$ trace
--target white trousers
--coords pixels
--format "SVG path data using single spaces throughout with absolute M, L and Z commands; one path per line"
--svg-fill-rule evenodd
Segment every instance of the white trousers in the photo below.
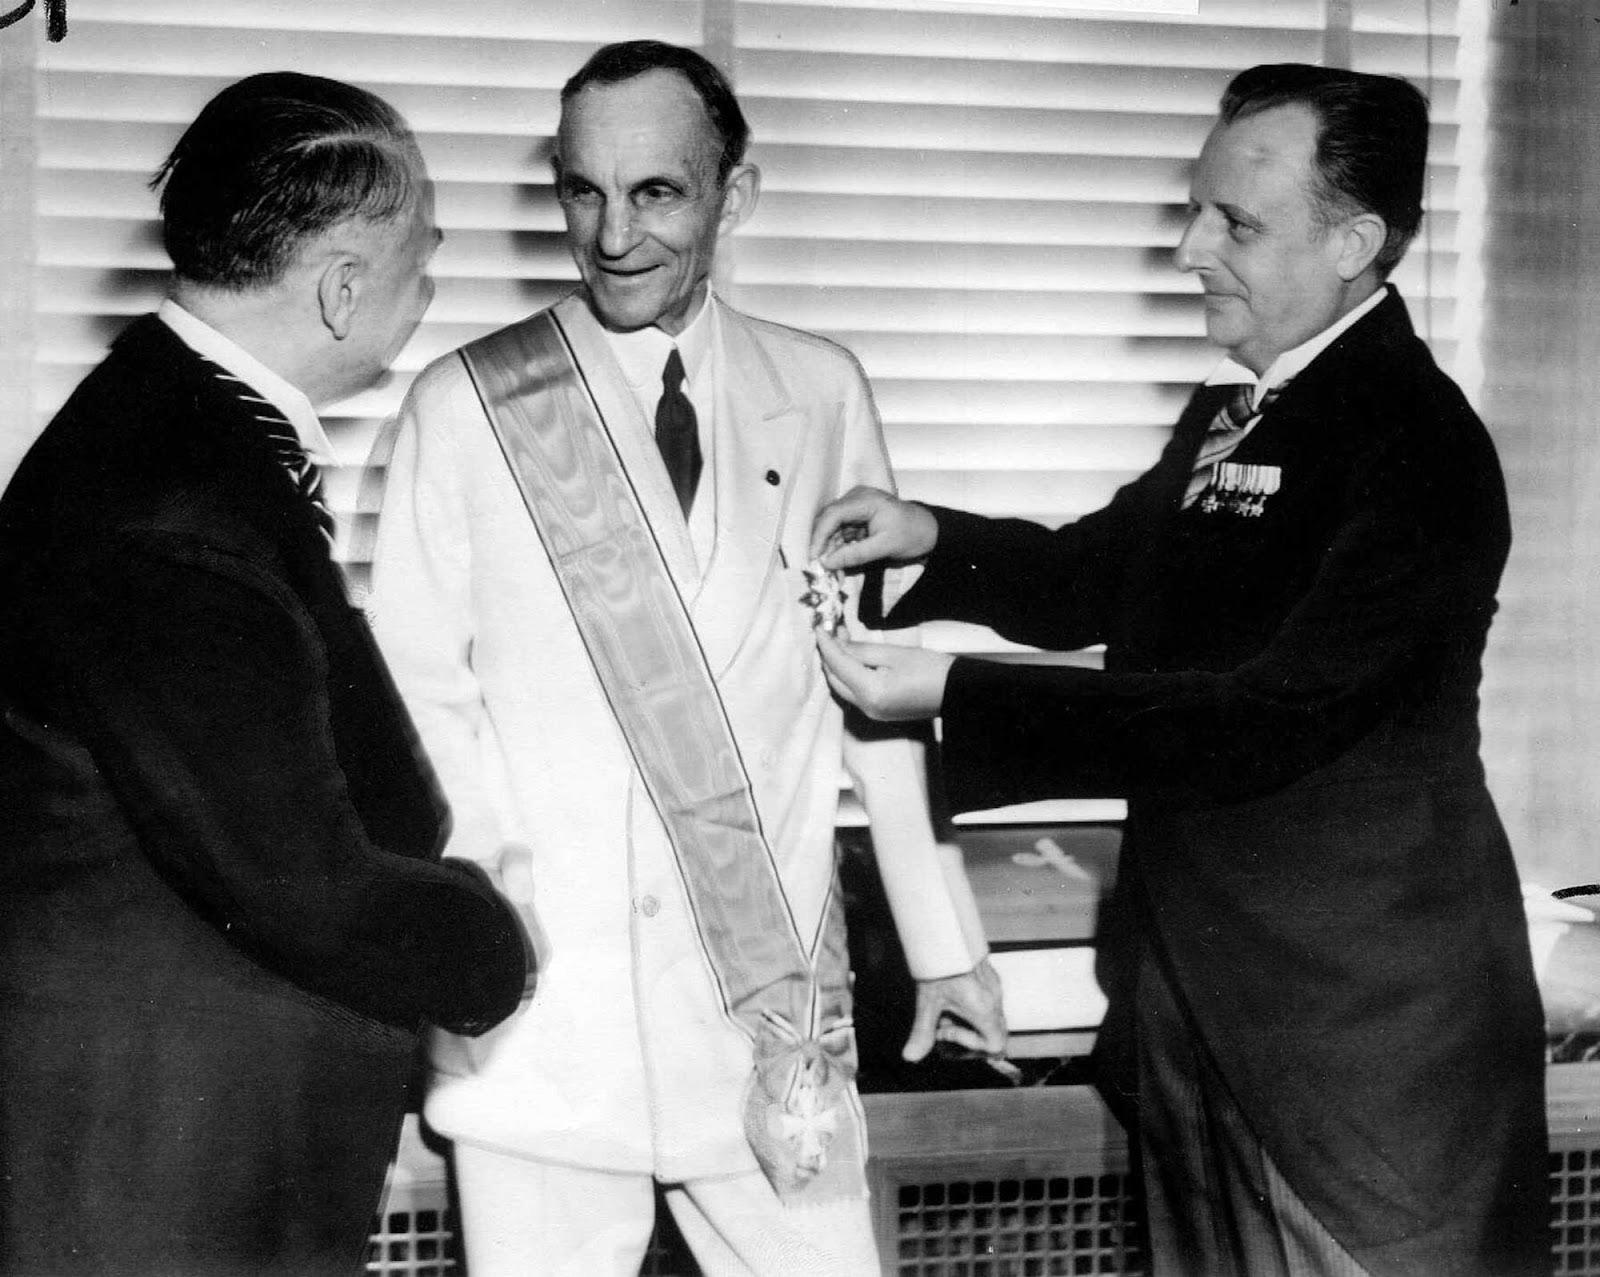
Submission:
M 650 1175 L 597 1171 L 513 1156 L 458 1142 L 454 1154 L 467 1266 L 472 1277 L 634 1277 L 640 1270 L 654 1226 L 654 1181 Z M 796 1209 L 784 1208 L 760 1172 L 667 1185 L 663 1194 L 705 1277 L 874 1277 L 881 1272 L 865 1199 Z

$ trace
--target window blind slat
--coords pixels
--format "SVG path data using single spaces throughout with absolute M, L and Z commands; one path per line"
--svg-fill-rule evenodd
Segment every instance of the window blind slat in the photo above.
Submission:
M 770 141 L 835 146 L 873 146 L 894 135 L 904 147 L 949 150 L 981 150 L 1079 156 L 1177 157 L 1187 162 L 1197 153 L 1210 124 L 1203 116 L 1045 110 L 1016 106 L 992 107 L 850 101 L 753 98 L 747 105 L 753 128 Z
M 608 0 L 602 5 L 567 5 L 544 0 L 475 0 L 469 5 L 439 0 L 279 0 L 266 5 L 245 0 L 211 0 L 201 7 L 190 0 L 140 0 L 136 6 L 121 0 L 71 0 L 72 39 L 99 22 L 161 27 L 170 41 L 181 46 L 188 32 L 198 27 L 243 30 L 273 29 L 302 32 L 354 32 L 435 39 L 468 38 L 482 43 L 487 48 L 508 39 L 541 36 L 551 39 L 566 37 L 598 43 L 648 36 L 693 45 L 701 38 L 701 0 Z
M 1098 14 L 1092 10 L 1050 15 L 1039 12 L 1036 20 L 1081 22 L 1094 21 L 1113 14 L 1117 22 L 1159 25 L 1222 25 L 1247 28 L 1295 28 L 1320 31 L 1326 18 L 1325 0 L 1203 0 L 1198 13 L 1141 12 L 1136 10 L 1117 10 L 1115 4 L 1107 3 Z M 807 9 L 892 10 L 916 21 L 938 12 L 884 0 L 738 0 L 744 13 L 762 7 L 799 11 Z M 1010 24 L 1003 29 L 1015 35 L 1029 32 L 1035 17 L 1004 14 L 998 11 L 978 11 L 968 15 L 976 21 Z M 1384 0 L 1376 6 L 1386 12 L 1398 6 L 1427 4 L 1427 0 Z
M 1146 67 L 1235 69 L 1259 61 L 1312 61 L 1322 54 L 1322 3 L 1271 5 L 1272 24 L 1240 27 L 1213 18 L 1208 3 L 1198 20 L 1141 21 L 1128 14 L 1108 18 L 1079 13 L 1055 18 L 905 9 L 888 3 L 869 8 L 830 4 L 759 3 L 754 0 L 737 0 L 737 31 L 741 48 L 818 51 L 895 56 L 944 56 L 958 50 L 963 56 L 1024 63 L 1141 65 Z

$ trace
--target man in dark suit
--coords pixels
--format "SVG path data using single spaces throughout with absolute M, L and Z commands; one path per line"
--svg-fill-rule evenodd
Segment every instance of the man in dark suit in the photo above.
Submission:
M 185 133 L 158 177 L 175 286 L 159 314 L 134 321 L 33 446 L 0 502 L 0 828 L 0 1273 L 63 1274 L 311 1274 L 356 1272 L 404 1111 L 415 1036 L 424 1021 L 480 1033 L 517 1007 L 532 965 L 520 920 L 480 868 L 438 857 L 447 818 L 402 708 L 332 562 L 309 455 L 326 456 L 327 442 L 311 405 L 352 393 L 380 375 L 417 324 L 433 293 L 426 269 L 438 238 L 425 169 L 405 122 L 381 99 L 333 81 L 286 73 L 254 76 L 219 93 Z
M 1158 1274 L 1524 1274 L 1548 1270 L 1541 1020 L 1513 860 L 1483 779 L 1476 716 L 1481 657 L 1510 536 L 1502 478 L 1484 427 L 1417 337 L 1387 277 L 1420 222 L 1428 126 L 1423 97 L 1400 80 L 1304 66 L 1265 66 L 1236 77 L 1199 160 L 1177 263 L 1203 282 L 1208 335 L 1232 356 L 1190 403 L 1160 461 L 1099 511 L 1056 531 L 853 493 L 820 517 L 816 544 L 831 565 L 921 560 L 924 574 L 891 612 L 891 624 L 942 616 L 988 624 L 1012 639 L 1057 650 L 1105 643 L 1105 670 L 1006 664 L 821 639 L 835 690 L 882 719 L 942 714 L 947 787 L 960 810 L 1089 790 L 1128 796 L 1124 854 L 1101 959 L 1111 1005 L 1099 1048 L 1109 1090 L 1137 1116 Z M 840 548 L 844 527 L 866 538 Z

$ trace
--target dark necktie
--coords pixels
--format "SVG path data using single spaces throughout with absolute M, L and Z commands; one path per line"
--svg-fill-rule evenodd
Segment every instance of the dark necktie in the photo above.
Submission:
M 663 391 L 655 413 L 655 439 L 685 518 L 689 516 L 703 464 L 698 435 L 698 425 L 693 405 L 684 393 L 685 371 L 678 349 L 674 347 L 668 357 L 663 372 Z
M 1235 386 L 1208 426 L 1195 460 L 1182 503 L 1186 510 L 1211 485 L 1218 465 L 1232 453 L 1243 439 L 1250 422 L 1266 410 L 1284 389 L 1286 382 L 1272 388 L 1266 393 L 1259 408 L 1252 406 L 1254 386 L 1247 383 Z
M 321 489 L 321 475 L 318 467 L 306 454 L 291 424 L 271 402 L 257 395 L 249 384 L 225 371 L 219 366 L 213 365 L 217 378 L 225 383 L 259 424 L 277 459 L 286 471 L 300 493 L 314 508 L 317 520 L 324 534 L 331 540 L 334 532 L 334 522 Z

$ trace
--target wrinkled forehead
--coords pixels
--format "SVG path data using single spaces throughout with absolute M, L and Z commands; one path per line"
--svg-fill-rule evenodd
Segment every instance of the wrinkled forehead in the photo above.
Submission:
M 699 176 L 707 166 L 714 168 L 721 151 L 721 142 L 700 97 L 686 79 L 676 71 L 656 69 L 617 83 L 587 85 L 564 104 L 557 136 L 557 157 L 563 168 L 591 180 L 615 175 L 634 179 L 677 172 Z

